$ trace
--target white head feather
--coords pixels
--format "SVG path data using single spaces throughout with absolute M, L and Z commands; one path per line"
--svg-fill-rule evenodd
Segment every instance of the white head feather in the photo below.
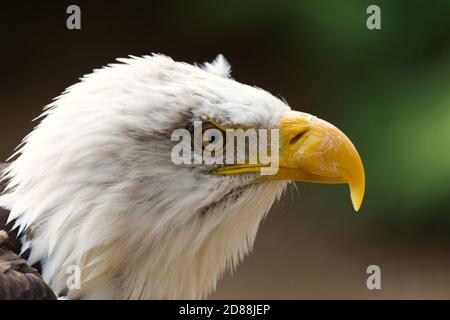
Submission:
M 162 54 L 138 58 L 118 59 L 119 63 L 110 65 L 84 77 L 80 82 L 70 87 L 45 109 L 41 123 L 24 140 L 7 170 L 8 189 L 0 198 L 0 205 L 10 210 L 10 220 L 16 220 L 16 226 L 27 233 L 25 245 L 31 249 L 30 262 L 42 261 L 44 277 L 57 292 L 66 288 L 68 266 L 75 265 L 81 268 L 81 289 L 69 289 L 69 298 L 203 298 L 214 289 L 217 281 L 227 268 L 233 268 L 251 249 L 259 224 L 275 200 L 282 194 L 287 182 L 281 181 L 249 186 L 255 177 L 249 174 L 223 177 L 210 175 L 207 165 L 177 166 L 170 161 L 171 142 L 170 134 L 173 129 L 180 128 L 195 120 L 214 119 L 225 125 L 238 125 L 262 128 L 277 128 L 281 117 L 290 107 L 265 91 L 239 83 L 229 78 L 230 66 L 222 56 L 204 68 L 174 61 Z

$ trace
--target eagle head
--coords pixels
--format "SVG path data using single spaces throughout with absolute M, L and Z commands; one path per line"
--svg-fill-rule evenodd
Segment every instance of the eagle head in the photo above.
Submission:
M 261 220 L 291 181 L 349 184 L 354 208 L 359 210 L 364 192 L 364 172 L 360 157 L 349 139 L 339 130 L 327 122 L 308 114 L 294 111 L 284 102 L 262 89 L 242 84 L 232 79 L 228 62 L 220 55 L 214 62 L 199 66 L 175 61 L 162 55 L 127 58 L 85 76 L 45 108 L 39 124 L 22 142 L 3 175 L 8 186 L 0 198 L 0 205 L 10 210 L 9 221 L 14 221 L 22 236 L 24 250 L 30 249 L 29 263 L 41 261 L 43 277 L 56 292 L 64 292 L 71 298 L 111 298 L 124 299 L 205 298 L 214 288 L 224 270 L 234 268 L 251 249 Z M 275 170 L 269 174 L 262 171 L 268 166 L 259 161 L 244 164 L 197 161 L 174 162 L 174 151 L 176 147 L 186 150 L 196 143 L 175 137 L 173 132 L 194 132 L 198 123 L 202 134 L 207 128 L 222 133 L 235 129 L 275 132 L 263 151 L 272 156 Z M 75 266 L 80 272 L 79 286 L 71 286 L 67 279 Z M 222 146 L 230 147 L 229 141 Z

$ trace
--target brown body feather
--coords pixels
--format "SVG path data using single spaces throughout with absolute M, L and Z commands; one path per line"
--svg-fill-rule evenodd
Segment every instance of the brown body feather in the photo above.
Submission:
M 28 255 L 26 252 L 20 256 L 21 247 L 21 243 L 17 238 L 17 230 L 11 230 L 12 223 L 7 224 L 9 212 L 7 210 L 0 208 L 0 300 L 30 300 L 57 299 L 51 288 L 44 282 L 38 270 L 39 265 L 33 267 L 28 265 L 26 259 Z M 4 189 L 4 185 L 0 181 L 0 194 Z M 3 166 L 0 163 L 0 173 Z

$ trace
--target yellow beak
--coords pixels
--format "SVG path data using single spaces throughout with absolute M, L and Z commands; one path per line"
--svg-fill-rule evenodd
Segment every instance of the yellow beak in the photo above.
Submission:
M 320 183 L 349 183 L 351 198 L 355 211 L 358 211 L 362 203 L 365 189 L 365 174 L 361 159 L 355 147 L 343 132 L 329 123 L 309 114 L 294 111 L 289 111 L 280 121 L 280 150 L 279 169 L 276 175 L 266 177 L 272 179 L 284 179 Z
M 259 182 L 274 180 L 289 180 L 320 183 L 348 183 L 354 210 L 358 211 L 362 203 L 365 189 L 365 175 L 363 166 L 360 156 L 351 141 L 339 129 L 327 122 L 309 114 L 289 110 L 281 119 L 279 129 L 279 150 L 278 169 L 275 174 L 259 176 Z M 213 174 L 222 175 L 230 175 L 246 173 L 261 173 L 262 165 L 229 165 L 215 169 Z

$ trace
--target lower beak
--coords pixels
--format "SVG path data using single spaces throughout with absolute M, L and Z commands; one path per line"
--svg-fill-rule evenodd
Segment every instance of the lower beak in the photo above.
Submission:
M 267 176 L 268 179 L 283 179 L 319 183 L 348 183 L 350 190 L 351 198 L 355 211 L 358 211 L 362 203 L 365 189 L 365 176 L 362 161 L 355 147 L 343 132 L 329 123 L 314 116 L 305 113 L 290 111 L 281 118 L 280 127 L 280 155 L 278 172 L 272 176 Z

